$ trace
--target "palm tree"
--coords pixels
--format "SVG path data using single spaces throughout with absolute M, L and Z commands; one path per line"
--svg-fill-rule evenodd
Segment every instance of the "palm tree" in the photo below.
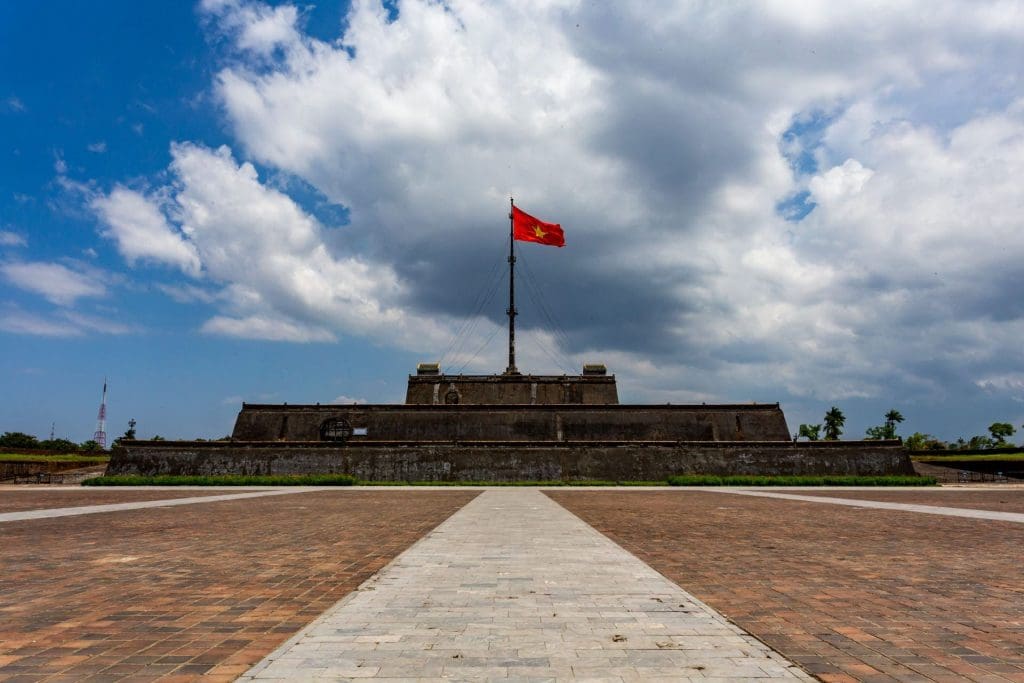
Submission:
M 820 433 L 822 425 L 818 424 L 813 425 L 809 424 L 800 424 L 797 437 L 805 437 L 812 441 L 818 441 L 820 437 Z
M 904 418 L 900 412 L 895 409 L 890 409 L 885 415 L 885 420 L 886 434 L 888 438 L 893 439 L 897 438 L 896 431 L 896 425 L 903 422 Z
M 845 417 L 841 410 L 833 406 L 825 413 L 824 420 L 825 440 L 838 440 L 842 433 L 842 428 L 845 423 Z

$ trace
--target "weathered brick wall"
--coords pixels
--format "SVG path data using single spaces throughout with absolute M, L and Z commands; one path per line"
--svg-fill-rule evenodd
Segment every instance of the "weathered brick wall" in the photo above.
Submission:
M 534 445 L 510 444 L 441 444 L 435 445 L 371 444 L 342 446 L 319 443 L 304 444 L 207 442 L 136 442 L 113 451 L 108 474 L 274 474 L 347 473 L 369 481 L 488 481 L 596 479 L 622 481 L 661 480 L 674 474 L 841 474 L 864 475 L 914 474 L 906 450 L 897 442 L 790 443 L 695 443 L 653 444 L 571 443 Z
M 54 462 L 42 458 L 36 461 L 0 462 L 0 481 L 40 473 L 54 473 L 87 467 L 92 463 L 84 462 Z
M 343 419 L 354 428 L 366 429 L 366 436 L 352 438 L 353 445 L 360 440 L 413 441 L 743 441 L 789 441 L 790 437 L 783 413 L 778 405 L 689 405 L 669 406 L 620 405 L 604 406 L 566 405 L 505 406 L 481 405 L 251 405 L 244 405 L 236 421 L 233 438 L 240 441 L 316 441 L 320 439 L 320 427 L 328 420 Z

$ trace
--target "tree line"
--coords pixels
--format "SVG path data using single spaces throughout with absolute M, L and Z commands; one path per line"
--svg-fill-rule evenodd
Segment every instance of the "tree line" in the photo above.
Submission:
M 12 432 L 8 431 L 0 435 L 0 452 L 15 452 L 27 450 L 43 450 L 58 453 L 88 453 L 99 452 L 103 450 L 96 441 L 91 439 L 81 443 L 62 438 L 40 439 L 33 435 L 22 432 Z M 136 440 L 136 420 L 130 419 L 128 425 L 128 429 L 120 436 L 114 439 L 112 445 L 117 446 L 120 442 Z M 154 435 L 147 440 L 154 441 L 165 441 L 164 437 L 160 435 Z M 230 434 L 215 440 L 220 441 L 230 440 Z M 207 439 L 200 438 L 195 441 L 206 441 Z
M 910 450 L 971 450 L 1010 447 L 1015 445 L 1008 439 L 1017 432 L 1014 426 L 1007 422 L 994 422 L 988 427 L 989 435 L 975 435 L 966 440 L 962 437 L 950 442 L 941 440 L 929 434 L 916 432 L 904 439 L 897 432 L 897 426 L 906 420 L 899 410 L 891 409 L 885 413 L 883 423 L 866 429 L 864 440 L 902 440 Z M 800 424 L 794 439 L 805 438 L 811 441 L 825 440 L 827 441 L 838 440 L 843 433 L 846 417 L 838 407 L 832 406 L 825 414 L 820 424 Z
M 95 452 L 102 450 L 99 444 L 94 440 L 88 440 L 81 443 L 77 443 L 64 438 L 56 438 L 40 440 L 36 436 L 21 432 L 4 432 L 0 437 L 0 450 L 5 451 L 32 450 L 45 450 L 60 453 Z
M 97 452 L 102 450 L 99 444 L 92 439 L 79 443 L 63 438 L 40 439 L 32 434 L 8 431 L 0 435 L 0 450 L 5 451 L 32 450 L 42 450 L 60 453 Z M 114 444 L 124 440 L 134 440 L 136 436 L 136 422 L 133 418 L 129 423 L 129 427 L 123 435 L 114 440 Z M 163 440 L 163 436 L 155 435 L 151 440 Z

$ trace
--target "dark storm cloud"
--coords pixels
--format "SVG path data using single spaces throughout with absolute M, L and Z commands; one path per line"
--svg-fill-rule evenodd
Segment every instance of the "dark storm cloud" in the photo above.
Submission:
M 574 354 L 592 347 L 659 355 L 677 352 L 681 345 L 674 330 L 682 316 L 695 310 L 694 303 L 679 299 L 674 291 L 699 279 L 699 273 L 687 268 L 652 268 L 642 273 L 606 257 L 616 246 L 607 239 L 574 234 L 566 222 L 569 246 L 559 249 L 517 242 L 517 305 L 520 327 L 563 332 L 564 353 Z M 493 290 L 489 304 L 480 313 L 499 326 L 505 324 L 508 295 L 507 233 L 500 227 L 489 234 L 467 231 L 467 239 L 444 243 L 429 241 L 418 242 L 414 250 L 404 252 L 393 261 L 396 271 L 411 284 L 407 303 L 417 310 L 459 318 L 473 314 L 481 295 Z
M 730 176 L 745 174 L 755 155 L 748 140 L 735 132 L 746 129 L 750 122 L 741 119 L 735 103 L 709 98 L 705 94 L 674 90 L 674 84 L 623 82 L 614 85 L 618 97 L 612 102 L 606 121 L 593 136 L 591 142 L 598 151 L 628 161 L 636 175 L 636 183 L 647 190 L 647 195 L 665 208 L 695 217 L 703 210 L 714 189 Z
M 567 34 L 580 54 L 604 74 L 607 112 L 589 139 L 596 152 L 628 161 L 648 199 L 691 215 L 699 214 L 710 194 L 726 177 L 744 174 L 756 155 L 749 132 L 759 124 L 757 108 L 736 82 L 742 71 L 736 68 L 756 42 L 744 42 L 739 34 L 714 42 L 701 30 L 699 17 L 685 24 L 654 17 L 650 10 L 640 11 L 622 4 L 589 3 L 565 20 Z

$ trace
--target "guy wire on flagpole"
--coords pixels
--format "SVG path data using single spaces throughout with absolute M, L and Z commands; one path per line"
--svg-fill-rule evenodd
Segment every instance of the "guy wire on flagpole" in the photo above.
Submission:
M 509 363 L 505 373 L 510 375 L 519 374 L 515 364 L 515 317 L 517 314 L 514 301 L 514 267 L 516 259 L 514 252 L 514 198 L 510 196 L 510 212 L 509 216 L 510 224 L 510 248 L 508 261 L 510 269 L 509 281 L 510 285 L 509 304 L 507 312 L 509 319 Z

